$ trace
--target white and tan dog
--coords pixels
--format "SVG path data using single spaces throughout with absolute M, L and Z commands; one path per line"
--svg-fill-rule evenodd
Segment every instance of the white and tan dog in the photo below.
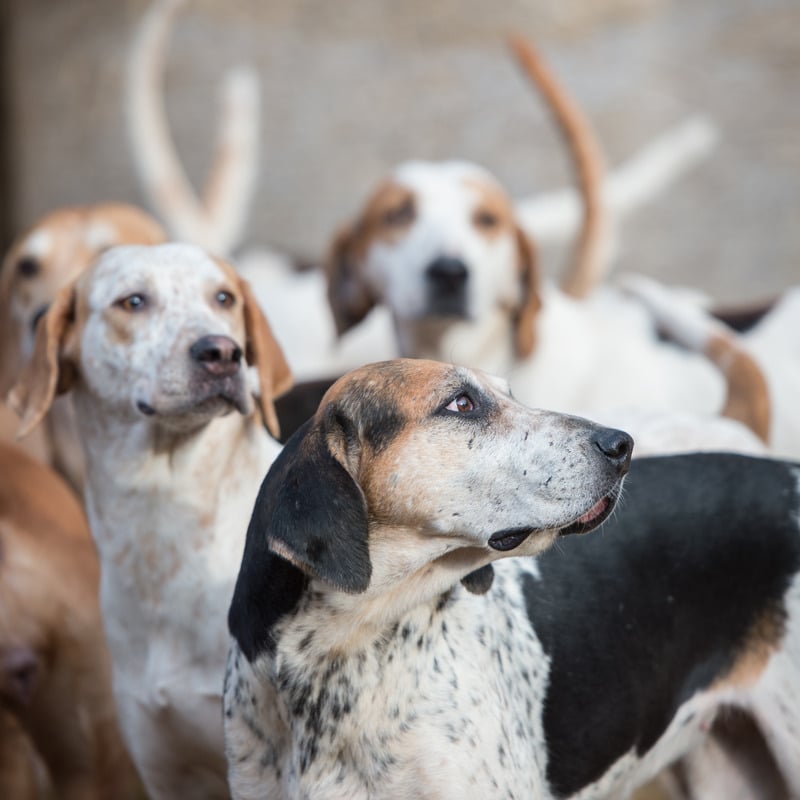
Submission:
M 795 321 L 800 310 L 800 291 L 790 292 L 756 329 L 736 340 L 729 336 L 701 338 L 696 344 L 700 352 L 690 352 L 660 340 L 648 304 L 612 286 L 600 287 L 585 300 L 576 300 L 540 277 L 533 247 L 522 231 L 506 193 L 489 172 L 464 162 L 412 162 L 401 165 L 374 193 L 356 220 L 341 231 L 331 247 L 328 265 L 330 302 L 340 334 L 358 324 L 376 304 L 385 304 L 392 314 L 401 355 L 459 362 L 505 376 L 517 397 L 527 405 L 591 414 L 603 422 L 621 425 L 627 417 L 611 415 L 628 408 L 653 412 L 716 415 L 725 407 L 725 378 L 736 370 L 740 386 L 743 372 L 758 381 L 759 368 L 766 374 L 773 415 L 755 426 L 762 436 L 770 424 L 769 443 L 775 454 L 800 456 L 800 419 L 790 410 L 800 404 L 800 339 Z M 697 431 L 708 436 L 714 426 L 705 422 Z M 646 439 L 644 430 L 632 430 L 638 442 Z
M 292 376 L 246 283 L 227 265 L 194 246 L 171 244 L 151 247 L 124 246 L 108 250 L 75 284 L 61 292 L 39 328 L 34 356 L 10 399 L 23 416 L 22 433 L 33 427 L 47 411 L 57 391 L 71 390 L 87 462 L 87 509 L 101 559 L 101 606 L 113 662 L 115 695 L 125 739 L 151 798 L 221 798 L 227 796 L 222 738 L 221 685 L 227 642 L 224 618 L 260 478 L 281 448 L 262 428 L 262 416 L 273 435 L 278 433 L 273 398 L 288 388 Z
M 156 244 L 166 241 L 166 234 L 158 222 L 141 209 L 128 204 L 108 202 L 94 205 L 63 207 L 46 214 L 15 240 L 5 257 L 0 275 L 0 397 L 4 397 L 18 379 L 24 366 L 33 353 L 36 326 L 58 292 L 85 269 L 106 248 L 119 244 Z M 71 402 L 60 398 L 54 404 L 46 421 L 45 443 L 36 454 L 53 465 L 80 492 L 83 483 L 84 468 L 81 448 L 76 436 Z

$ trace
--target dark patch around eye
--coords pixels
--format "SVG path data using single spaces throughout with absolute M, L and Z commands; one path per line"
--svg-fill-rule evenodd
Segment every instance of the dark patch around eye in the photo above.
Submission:
M 412 198 L 408 198 L 403 203 L 384 212 L 382 220 L 384 224 L 390 227 L 398 227 L 410 224 L 415 219 L 415 210 L 414 203 Z
M 18 274 L 25 278 L 32 278 L 39 274 L 41 270 L 41 263 L 35 258 L 31 256 L 23 256 L 17 263 L 17 270 Z
M 485 210 L 478 210 L 475 214 L 474 219 L 474 223 L 479 227 L 487 229 L 497 227 L 499 224 L 500 220 L 498 215 L 490 211 L 483 209 Z

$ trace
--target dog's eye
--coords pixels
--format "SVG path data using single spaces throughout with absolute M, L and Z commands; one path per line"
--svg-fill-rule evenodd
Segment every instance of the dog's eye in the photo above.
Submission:
M 487 229 L 491 229 L 497 227 L 500 221 L 498 215 L 488 210 L 483 209 L 477 211 L 474 217 L 474 222 L 477 227 Z
M 477 404 L 467 393 L 462 393 L 452 400 L 446 407 L 447 410 L 461 414 L 465 414 L 475 410 L 477 408 Z
M 230 292 L 223 290 L 216 293 L 215 298 L 216 302 L 221 306 L 225 308 L 228 308 L 234 305 L 235 301 L 235 296 Z
M 23 256 L 17 263 L 17 270 L 20 275 L 26 278 L 31 278 L 37 275 L 41 269 L 41 264 L 37 259 L 31 256 Z
M 415 214 L 414 204 L 410 198 L 403 202 L 403 203 L 384 212 L 382 220 L 384 224 L 389 227 L 398 227 L 408 225 L 413 221 Z
M 122 298 L 114 302 L 115 306 L 129 312 L 138 312 L 144 310 L 147 305 L 147 300 L 146 296 L 140 293 L 135 293 Z

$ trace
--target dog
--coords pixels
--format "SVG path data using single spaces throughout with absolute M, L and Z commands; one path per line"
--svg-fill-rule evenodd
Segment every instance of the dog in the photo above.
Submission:
M 528 405 L 599 416 L 628 408 L 670 413 L 677 411 L 715 415 L 725 406 L 726 358 L 710 352 L 690 352 L 660 339 L 648 306 L 614 286 L 600 286 L 584 300 L 576 300 L 540 277 L 534 246 L 518 224 L 513 205 L 499 184 L 486 170 L 466 162 L 409 162 L 400 166 L 371 196 L 361 213 L 334 238 L 327 262 L 330 304 L 340 335 L 357 325 L 377 304 L 388 306 L 395 324 L 400 355 L 459 362 L 505 376 L 518 398 Z M 765 376 L 772 412 L 767 444 L 776 455 L 800 457 L 800 420 L 792 410 L 800 403 L 797 316 L 800 311 L 800 289 L 792 289 L 758 325 L 735 340 Z M 633 431 L 638 442 L 646 431 Z
M 134 797 L 135 776 L 119 730 L 111 685 L 111 663 L 103 634 L 98 597 L 99 575 L 98 560 L 84 512 L 66 483 L 52 470 L 9 443 L 0 443 L 0 582 L 0 717 L 0 752 L 20 751 L 0 769 L 0 795 L 10 798 L 37 797 L 34 757 L 22 747 L 21 732 L 27 735 L 44 764 L 56 797 L 78 800 L 93 800 Z
M 110 202 L 94 205 L 65 207 L 48 213 L 15 240 L 5 257 L 0 274 L 0 397 L 5 397 L 20 375 L 24 365 L 33 353 L 36 327 L 58 292 L 88 266 L 102 250 L 116 244 L 131 243 L 154 244 L 166 241 L 166 234 L 158 222 L 139 208 L 127 204 Z M 47 419 L 45 442 L 37 448 L 36 454 L 55 467 L 79 493 L 82 488 L 84 469 L 80 444 L 76 439 L 74 422 L 69 402 L 57 401 Z
M 168 244 L 157 246 L 117 246 L 105 252 L 75 283 L 61 292 L 38 328 L 35 353 L 10 399 L 22 418 L 22 435 L 43 418 L 57 391 L 71 391 L 87 465 L 86 505 L 101 564 L 101 606 L 113 663 L 115 695 L 124 737 L 150 798 L 227 798 L 220 691 L 227 649 L 225 616 L 243 546 L 247 522 L 261 477 L 281 447 L 263 428 L 279 433 L 272 399 L 288 388 L 292 375 L 248 286 L 228 264 L 191 245 Z
M 315 416 L 286 446 L 269 471 L 256 501 L 229 615 L 232 640 L 225 683 L 225 731 L 230 783 L 234 798 L 484 798 L 621 798 L 670 762 L 700 746 L 721 702 L 745 705 L 757 716 L 796 795 L 800 786 L 798 720 L 800 673 L 800 465 L 730 454 L 701 454 L 633 460 L 618 514 L 610 516 L 631 459 L 630 437 L 578 418 L 528 409 L 510 398 L 505 383 L 466 368 L 421 360 L 401 360 L 357 369 L 332 387 Z M 601 534 L 566 536 L 586 532 L 606 521 Z

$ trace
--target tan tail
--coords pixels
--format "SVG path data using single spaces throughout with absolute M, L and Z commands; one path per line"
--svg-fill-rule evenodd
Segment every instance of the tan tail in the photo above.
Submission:
M 720 370 L 727 380 L 727 395 L 721 416 L 736 420 L 747 426 L 765 443 L 769 443 L 772 412 L 768 384 L 759 364 L 744 348 L 738 335 L 696 305 L 682 300 L 670 289 L 648 278 L 641 276 L 628 276 L 623 283 L 624 288 L 647 306 L 659 328 L 667 337 L 690 350 L 705 354 Z
M 562 284 L 563 291 L 576 298 L 585 297 L 605 276 L 610 248 L 610 213 L 604 201 L 603 186 L 605 175 L 605 163 L 600 147 L 588 121 L 577 105 L 558 81 L 529 41 L 514 35 L 510 40 L 510 45 L 525 73 L 543 95 L 555 120 L 569 144 L 584 203 L 584 213 L 575 256 Z
M 143 187 L 152 205 L 165 222 L 174 238 L 197 243 L 222 256 L 229 254 L 242 238 L 255 186 L 259 120 L 259 80 L 252 70 L 241 68 L 227 73 L 223 87 L 222 111 L 214 158 L 206 187 L 199 198 L 183 168 L 170 132 L 163 100 L 163 75 L 170 32 L 177 12 L 184 0 L 155 0 L 143 19 L 132 43 L 129 55 L 126 100 L 127 121 L 134 161 Z

